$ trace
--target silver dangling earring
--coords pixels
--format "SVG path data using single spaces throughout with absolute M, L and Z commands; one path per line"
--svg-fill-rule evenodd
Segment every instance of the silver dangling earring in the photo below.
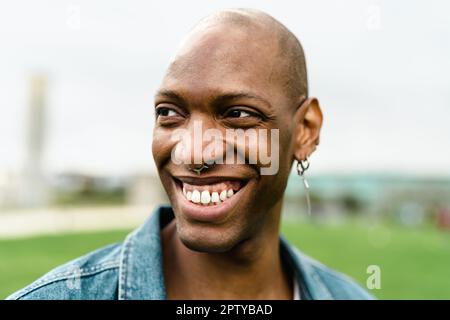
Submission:
M 298 161 L 297 166 L 297 172 L 299 176 L 301 176 L 306 192 L 306 199 L 308 211 L 308 215 L 311 216 L 311 207 L 309 191 L 309 185 L 304 174 L 308 168 L 309 168 L 310 164 L 307 157 L 303 160 Z

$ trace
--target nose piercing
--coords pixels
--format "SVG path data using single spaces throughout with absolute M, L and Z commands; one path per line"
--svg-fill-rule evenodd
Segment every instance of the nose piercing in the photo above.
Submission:
M 196 167 L 191 168 L 191 170 L 195 172 L 198 175 L 200 175 L 202 171 L 209 168 L 206 164 L 202 164 L 201 167 L 194 168 Z

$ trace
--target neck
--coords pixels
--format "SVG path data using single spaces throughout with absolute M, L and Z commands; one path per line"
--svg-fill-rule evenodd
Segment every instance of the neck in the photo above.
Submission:
M 186 247 L 177 236 L 175 220 L 171 221 L 162 231 L 162 237 L 164 261 L 164 272 L 168 299 L 292 299 L 291 281 L 284 269 L 281 259 L 279 245 L 279 213 L 272 215 L 274 221 L 268 221 L 261 232 L 237 245 L 231 250 L 225 253 L 205 253 L 193 251 Z

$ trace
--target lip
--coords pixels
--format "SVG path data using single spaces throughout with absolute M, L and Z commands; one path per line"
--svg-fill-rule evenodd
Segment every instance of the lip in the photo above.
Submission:
M 198 185 L 213 184 L 228 181 L 241 181 L 245 183 L 247 179 L 234 177 L 218 176 L 201 177 L 191 176 L 175 176 L 174 179 L 177 180 L 193 185 Z
M 243 184 L 239 190 L 230 198 L 218 205 L 208 206 L 193 203 L 185 198 L 180 183 L 177 181 L 181 181 L 195 185 L 207 184 L 232 180 L 241 180 L 236 178 L 222 177 L 218 177 L 198 178 L 185 176 L 183 177 L 174 177 L 172 178 L 174 186 L 176 190 L 176 197 L 182 214 L 189 220 L 200 222 L 219 223 L 225 221 L 232 212 L 234 207 L 238 204 L 243 195 L 248 184 L 248 181 L 243 181 Z

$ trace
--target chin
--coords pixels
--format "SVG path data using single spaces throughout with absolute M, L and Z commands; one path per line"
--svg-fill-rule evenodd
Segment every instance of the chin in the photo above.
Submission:
M 233 250 L 241 241 L 242 236 L 239 235 L 246 232 L 234 230 L 230 227 L 222 226 L 220 228 L 212 226 L 199 225 L 187 223 L 180 223 L 177 227 L 177 233 L 182 243 L 191 250 L 199 252 L 210 253 L 225 253 Z

